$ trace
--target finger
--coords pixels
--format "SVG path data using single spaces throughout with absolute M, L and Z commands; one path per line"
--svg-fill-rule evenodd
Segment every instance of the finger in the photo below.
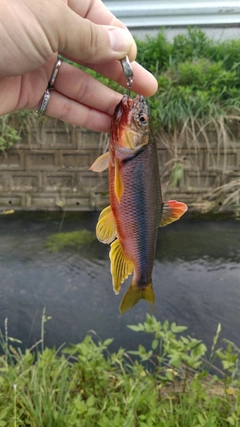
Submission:
M 109 132 L 111 121 L 111 117 L 107 114 L 89 107 L 81 104 L 76 101 L 65 96 L 56 91 L 51 91 L 50 98 L 46 111 L 46 115 L 63 121 L 72 124 L 95 131 L 100 132 Z
M 136 62 L 132 62 L 132 67 L 134 76 L 133 79 L 133 83 L 131 89 L 133 91 L 144 96 L 151 96 L 155 94 L 158 88 L 158 84 L 156 78 L 142 66 Z M 86 62 L 82 61 L 77 61 L 87 67 L 97 72 L 103 76 L 118 83 L 122 86 L 126 88 L 128 87 L 125 79 L 120 61 L 113 61 L 108 63 L 102 64 L 90 64 Z M 67 55 L 67 59 L 75 61 L 75 59 Z
M 74 12 L 68 7 L 64 5 L 66 9 L 61 23 L 56 23 L 56 25 L 62 25 L 64 30 L 60 31 L 58 27 L 56 28 L 58 40 L 57 42 L 58 50 L 68 54 L 79 60 L 87 61 L 90 63 L 104 63 L 112 61 L 115 59 L 120 59 L 127 55 L 129 56 L 130 60 L 134 60 L 136 56 L 136 44 L 129 31 L 119 27 L 99 25 L 92 22 L 88 19 L 84 19 Z
M 63 62 L 59 70 L 57 78 L 54 87 L 61 94 L 86 106 L 93 108 L 111 116 L 118 102 L 120 102 L 122 95 L 107 87 L 87 73 L 69 64 Z
M 60 67 L 56 81 L 54 86 L 55 90 L 51 91 L 50 100 L 47 109 L 47 115 L 81 127 L 85 127 L 94 131 L 109 132 L 112 115 L 116 106 L 123 96 L 102 84 L 87 73 L 67 63 L 63 63 Z
M 132 62 L 133 76 L 133 83 L 131 87 L 131 90 L 136 93 L 140 94 L 144 96 L 151 96 L 155 94 L 158 88 L 158 84 L 156 78 L 142 66 L 136 62 Z M 103 64 L 91 65 L 91 68 L 105 77 L 115 81 L 121 85 L 126 88 L 128 87 L 126 81 L 121 65 L 118 60 L 113 63 Z

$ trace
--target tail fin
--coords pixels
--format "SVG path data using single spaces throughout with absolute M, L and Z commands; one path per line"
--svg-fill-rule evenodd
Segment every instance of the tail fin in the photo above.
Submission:
M 138 303 L 140 299 L 143 299 L 153 304 L 155 301 L 155 295 L 152 288 L 152 282 L 149 283 L 145 288 L 141 288 L 137 286 L 134 282 L 132 282 L 129 288 L 123 297 L 119 308 L 120 314 L 122 314 L 133 307 L 134 305 Z

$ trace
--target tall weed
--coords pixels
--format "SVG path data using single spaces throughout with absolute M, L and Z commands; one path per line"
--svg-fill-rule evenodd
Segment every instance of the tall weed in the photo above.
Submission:
M 167 321 L 161 322 L 154 317 L 147 314 L 145 322 L 128 327 L 139 334 L 139 345 L 137 351 L 126 351 L 121 348 L 116 352 L 108 351 L 113 339 L 101 341 L 95 333 L 88 334 L 83 341 L 68 348 L 52 349 L 46 348 L 42 345 L 44 332 L 37 348 L 23 352 L 16 347 L 17 343 L 8 338 L 6 346 L 6 338 L 2 336 L 3 353 L 0 357 L 0 427 L 77 427 L 81 426 L 106 427 L 118 426 L 141 427 L 166 427 L 237 426 L 240 415 L 240 405 L 239 348 L 232 342 L 225 340 L 219 345 L 221 329 L 219 325 L 208 360 L 207 349 L 203 342 L 188 335 L 185 327 Z M 145 348 L 141 343 L 142 333 L 153 336 L 150 348 Z M 212 360 L 221 362 L 222 368 L 214 368 Z M 43 324 L 50 318 L 44 314 Z

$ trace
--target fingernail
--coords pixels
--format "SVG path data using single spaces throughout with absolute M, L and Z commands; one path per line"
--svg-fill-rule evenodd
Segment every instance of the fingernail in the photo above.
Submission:
M 129 31 L 124 29 L 118 28 L 114 27 L 116 28 L 113 28 L 109 29 L 109 33 L 110 43 L 112 50 L 118 52 L 126 54 L 128 52 L 131 45 L 134 41 Z

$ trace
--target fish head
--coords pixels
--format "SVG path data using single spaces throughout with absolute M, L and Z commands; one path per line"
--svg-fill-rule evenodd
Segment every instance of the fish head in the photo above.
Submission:
M 143 146 L 148 144 L 149 140 L 149 110 L 146 102 L 143 96 L 139 95 L 132 100 L 128 95 L 124 95 L 120 103 L 116 107 L 113 115 L 111 127 L 111 138 L 110 140 L 115 149 L 119 149 L 121 151 L 126 151 L 134 152 L 139 150 Z

